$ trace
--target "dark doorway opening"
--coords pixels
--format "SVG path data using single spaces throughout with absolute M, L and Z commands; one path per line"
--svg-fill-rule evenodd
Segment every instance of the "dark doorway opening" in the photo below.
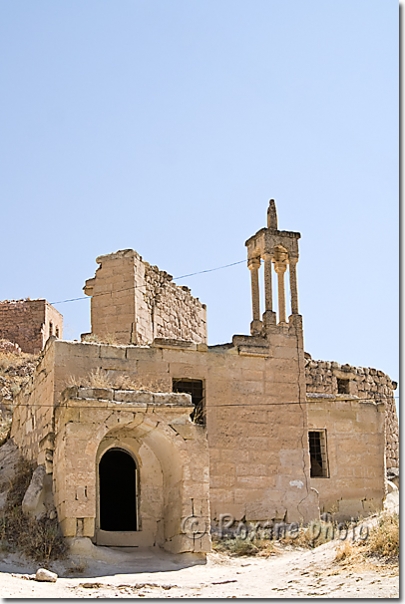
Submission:
M 108 531 L 133 531 L 137 530 L 136 494 L 136 465 L 134 460 L 129 454 L 122 450 L 114 448 L 106 452 L 101 459 L 99 465 L 100 507 L 100 529 Z

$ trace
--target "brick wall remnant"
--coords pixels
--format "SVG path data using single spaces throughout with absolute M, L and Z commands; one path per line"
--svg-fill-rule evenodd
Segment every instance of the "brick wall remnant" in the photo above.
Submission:
M 84 289 L 85 294 L 91 296 L 91 318 L 92 334 L 102 340 L 123 344 L 134 344 L 141 345 L 150 344 L 156 338 L 161 338 L 191 341 L 195 343 L 206 343 L 207 338 L 206 325 L 206 307 L 198 298 L 194 298 L 187 287 L 177 285 L 172 281 L 173 277 L 144 261 L 140 255 L 133 250 L 129 249 L 98 257 L 95 261 L 100 265 L 94 277 L 87 280 Z
M 385 403 L 385 435 L 386 443 L 385 447 L 386 465 L 387 470 L 399 467 L 399 444 L 398 421 L 393 391 L 398 387 L 385 373 L 374 368 L 358 367 L 326 361 L 314 360 L 310 358 L 305 358 L 305 365 L 306 387 L 307 394 L 313 393 L 334 395 L 342 398 L 347 397 L 371 400 Z
M 38 299 L 34 300 L 26 299 L 20 300 L 10 300 L 0 301 L 0 338 L 17 344 L 23 352 L 33 354 L 38 354 L 43 348 L 46 342 L 50 336 L 62 337 L 63 323 L 63 317 L 55 308 L 44 299 Z

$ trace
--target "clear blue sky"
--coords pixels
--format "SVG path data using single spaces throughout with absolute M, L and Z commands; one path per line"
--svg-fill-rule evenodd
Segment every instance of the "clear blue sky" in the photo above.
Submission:
M 268 198 L 277 200 L 280 228 L 302 232 L 298 270 L 300 309 L 304 318 L 305 349 L 315 358 L 380 368 L 398 380 L 398 3 L 393 0 L 68 0 L 3 0 L 0 5 L 0 118 L 1 266 L 0 299 L 44 297 L 52 302 L 81 296 L 85 279 L 94 275 L 96 256 L 125 248 L 135 248 L 145 259 L 176 276 L 245 259 L 245 240 L 265 225 Z M 228 342 L 234 333 L 248 333 L 251 318 L 249 273 L 245 265 L 182 280 L 208 307 L 209 343 Z M 89 330 L 89 300 L 57 305 L 65 317 L 65 336 L 70 340 Z

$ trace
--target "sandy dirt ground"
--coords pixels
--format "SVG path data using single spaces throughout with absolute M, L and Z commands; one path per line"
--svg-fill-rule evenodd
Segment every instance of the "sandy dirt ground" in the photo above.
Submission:
M 398 568 L 391 566 L 356 565 L 344 566 L 335 562 L 336 549 L 339 545 L 337 541 L 328 543 L 311 550 L 285 550 L 280 554 L 263 557 L 245 557 L 233 558 L 217 553 L 209 554 L 206 561 L 196 561 L 187 556 L 172 555 L 157 549 L 111 548 L 96 548 L 96 558 L 78 558 L 49 567 L 60 575 L 56 583 L 39 583 L 27 577 L 37 569 L 39 565 L 27 565 L 14 555 L 0 555 L 0 591 L 2 599 L 11 598 L 134 598 L 138 597 L 153 598 L 308 598 L 324 597 L 338 598 L 399 598 Z

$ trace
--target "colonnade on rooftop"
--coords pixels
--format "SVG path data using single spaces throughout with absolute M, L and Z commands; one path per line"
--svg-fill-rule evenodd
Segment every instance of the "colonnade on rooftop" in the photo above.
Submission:
M 248 249 L 248 266 L 251 276 L 251 290 L 253 319 L 251 323 L 251 335 L 264 335 L 270 325 L 287 325 L 287 319 L 285 285 L 285 276 L 288 267 L 289 278 L 291 314 L 298 315 L 298 295 L 296 266 L 299 258 L 298 247 L 298 241 L 300 234 L 295 232 L 278 230 L 277 213 L 274 200 L 270 200 L 267 215 L 267 228 L 263 228 L 246 242 Z M 260 309 L 260 286 L 259 273 L 262 263 L 264 270 L 264 294 L 265 308 L 262 316 Z M 277 283 L 278 317 L 273 306 L 273 266 L 277 277 Z

